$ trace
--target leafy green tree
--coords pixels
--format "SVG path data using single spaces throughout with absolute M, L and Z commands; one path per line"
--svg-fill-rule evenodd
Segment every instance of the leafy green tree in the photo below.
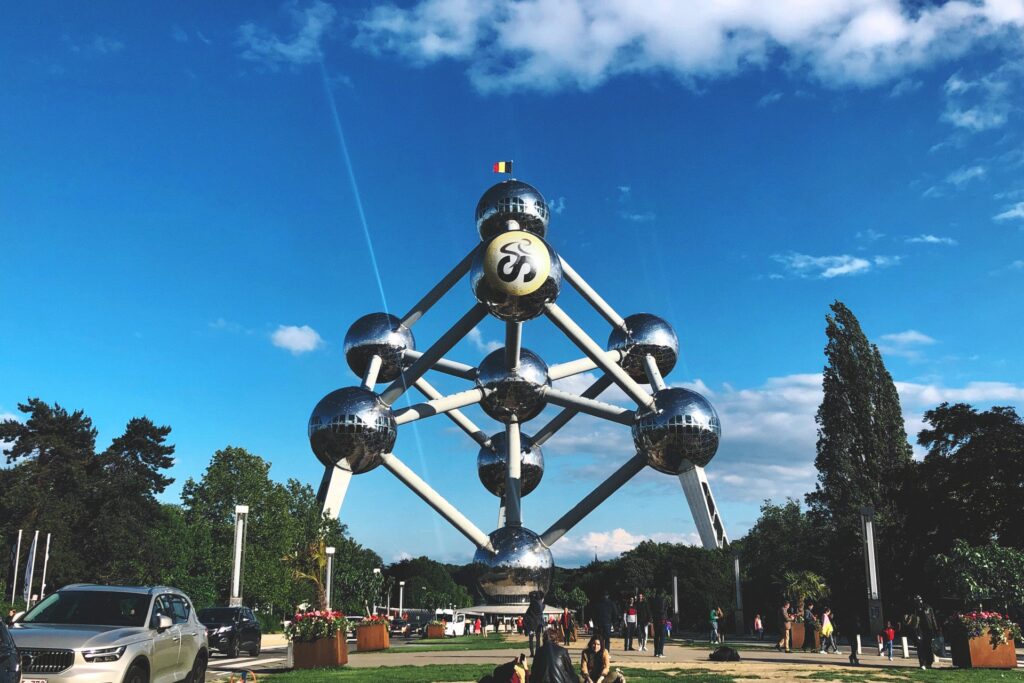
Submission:
M 827 574 L 833 578 L 836 597 L 846 614 L 858 613 L 867 607 L 853 597 L 863 595 L 864 575 L 859 512 L 862 506 L 872 506 L 875 511 L 875 527 L 884 599 L 903 593 L 897 574 L 903 550 L 898 498 L 912 466 L 912 450 L 907 440 L 898 394 L 877 347 L 869 342 L 854 314 L 840 301 L 831 305 L 832 315 L 826 315 L 826 364 L 823 375 L 823 399 L 816 416 L 818 435 L 816 465 L 818 476 L 817 487 L 807 498 L 815 528 L 819 530 L 823 542 L 818 549 L 828 560 Z
M 1024 552 L 992 543 L 975 547 L 962 540 L 956 542 L 949 553 L 937 555 L 931 562 L 931 568 L 941 597 L 951 597 L 959 601 L 961 607 L 978 607 L 985 604 L 996 609 L 1020 612 L 1024 607 Z

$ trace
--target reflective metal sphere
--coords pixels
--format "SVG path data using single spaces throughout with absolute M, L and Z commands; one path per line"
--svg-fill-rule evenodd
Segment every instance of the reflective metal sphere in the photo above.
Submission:
M 542 544 L 538 535 L 523 527 L 507 526 L 493 532 L 488 536 L 497 553 L 493 554 L 478 548 L 473 561 L 486 567 L 479 579 L 480 588 L 488 599 L 488 604 L 528 604 L 530 592 L 539 591 L 548 592 L 554 565 L 551 551 Z
M 480 404 L 486 415 L 506 424 L 514 414 L 520 423 L 532 419 L 542 412 L 546 404 L 543 394 L 544 388 L 550 385 L 547 365 L 538 355 L 525 348 L 521 349 L 518 373 L 514 374 L 506 369 L 504 348 L 500 348 L 489 354 L 481 363 L 478 370 L 477 384 L 487 393 Z
M 508 220 L 515 220 L 522 229 L 542 237 L 546 234 L 549 218 L 549 210 L 546 201 L 538 190 L 525 182 L 514 180 L 505 180 L 494 185 L 485 192 L 478 203 L 475 215 L 481 239 L 485 241 L 506 230 Z
M 659 471 L 669 474 L 679 474 L 695 466 L 706 466 L 717 452 L 721 433 L 719 417 L 710 402 L 698 393 L 684 388 L 666 388 L 654 394 L 655 410 L 639 409 L 632 430 L 636 447 L 646 458 L 649 465 Z
M 379 400 L 377 394 L 362 387 L 346 387 L 328 394 L 316 405 L 308 422 L 308 434 L 313 452 L 324 465 L 333 466 L 345 459 L 353 473 L 358 474 L 371 470 L 381 463 L 381 455 L 390 452 L 396 440 L 397 428 L 392 411 Z
M 555 301 L 559 295 L 562 276 L 561 264 L 557 254 L 539 237 L 523 230 L 513 230 L 501 233 L 477 251 L 471 266 L 470 281 L 474 296 L 488 307 L 490 313 L 502 321 L 522 322 L 539 316 L 543 311 L 544 304 Z
M 649 354 L 654 357 L 660 372 L 664 376 L 671 372 L 677 362 L 679 347 L 678 337 L 670 324 L 658 316 L 645 313 L 639 313 L 624 318 L 629 331 L 628 335 L 618 328 L 613 329 L 606 346 L 610 350 L 619 350 L 625 353 L 621 365 L 634 380 L 641 383 L 648 383 L 649 379 L 643 366 L 643 358 Z
M 477 459 L 478 475 L 485 488 L 495 496 L 502 497 L 505 492 L 507 465 L 507 437 L 505 432 L 500 432 L 491 437 L 492 448 L 481 448 Z M 531 439 L 525 435 L 521 435 L 521 496 L 526 496 L 539 484 L 544 472 L 544 461 L 541 447 L 533 444 Z
M 403 351 L 416 348 L 412 331 L 403 326 L 396 316 L 386 313 L 371 313 L 360 318 L 353 323 L 346 334 L 344 344 L 346 359 L 352 371 L 363 378 L 372 355 L 379 355 L 383 361 L 377 379 L 378 383 L 390 382 L 397 379 L 405 365 Z

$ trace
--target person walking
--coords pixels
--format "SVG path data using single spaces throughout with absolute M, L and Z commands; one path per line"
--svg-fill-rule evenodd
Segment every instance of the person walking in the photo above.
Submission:
M 776 650 L 788 653 L 791 651 L 791 634 L 794 618 L 790 611 L 790 603 L 787 599 L 780 608 L 780 627 L 782 631 L 782 636 L 776 646 Z
M 606 591 L 595 606 L 593 612 L 593 620 L 595 627 L 595 635 L 599 637 L 604 651 L 610 652 L 610 637 L 612 629 L 612 624 L 616 609 Z
M 562 636 L 564 645 L 568 646 L 570 643 L 570 638 L 572 627 L 572 616 L 567 607 L 563 607 L 563 612 L 559 619 L 559 626 Z
M 830 647 L 836 650 L 833 638 L 833 625 L 831 619 L 831 610 L 827 608 L 822 612 L 821 625 L 821 648 L 818 654 L 826 654 Z
M 759 641 L 763 641 L 763 632 L 764 632 L 762 620 L 759 613 L 755 615 L 753 626 L 753 632 L 757 637 Z
M 650 610 L 654 631 L 653 635 L 654 641 L 654 656 L 658 658 L 664 657 L 664 649 L 666 634 L 666 627 L 667 621 L 665 611 L 665 601 L 657 594 L 652 597 L 650 604 Z
M 913 621 L 915 628 L 913 634 L 916 638 L 918 660 L 919 666 L 923 669 L 933 668 L 935 657 L 932 643 L 938 630 L 937 622 L 933 610 L 924 602 L 920 595 L 915 596 L 916 608 Z
M 892 625 L 892 621 L 888 621 L 886 627 L 883 631 L 884 638 L 883 643 L 883 647 L 889 661 L 893 661 L 893 645 L 895 638 L 895 630 Z
M 813 610 L 814 602 L 808 599 L 805 604 L 803 614 L 804 642 L 801 650 L 814 652 L 816 647 L 816 619 Z
M 544 593 L 541 591 L 535 591 L 530 594 L 530 601 L 529 606 L 524 616 L 524 627 L 527 631 L 529 647 L 531 658 L 535 655 L 536 648 L 540 646 L 541 636 L 545 625 L 544 610 Z
M 646 646 L 648 638 L 648 632 L 651 627 L 652 615 L 650 605 L 641 591 L 638 596 L 637 611 L 639 639 L 640 651 L 646 651 Z
M 634 650 L 633 644 L 636 636 L 637 622 L 637 610 L 634 598 L 630 597 L 625 611 L 623 615 L 623 619 L 625 627 L 625 639 L 624 650 L 629 651 Z

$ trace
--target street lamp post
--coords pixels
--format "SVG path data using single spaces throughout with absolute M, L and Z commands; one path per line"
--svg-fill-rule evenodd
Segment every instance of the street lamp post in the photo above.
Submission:
M 325 548 L 327 560 L 326 574 L 326 609 L 329 610 L 332 608 L 332 592 L 333 570 L 333 562 L 336 549 L 337 548 L 329 546 Z
M 874 530 L 874 510 L 872 506 L 865 506 L 860 509 L 862 528 L 862 534 L 865 551 L 868 608 L 869 622 L 872 633 L 878 633 L 883 629 L 882 607 L 878 577 Z
M 401 618 L 404 613 L 404 592 L 405 580 L 399 582 L 399 618 Z
M 242 583 L 245 549 L 245 541 L 247 534 L 247 521 L 249 510 L 248 505 L 235 505 L 235 526 L 231 593 L 229 601 L 230 606 L 242 606 Z
M 375 592 L 373 608 L 372 613 L 375 614 L 377 613 L 377 605 L 376 600 L 379 599 L 379 585 Z M 374 568 L 373 573 L 375 577 L 375 584 L 377 580 L 376 577 L 379 577 L 381 574 L 381 568 Z

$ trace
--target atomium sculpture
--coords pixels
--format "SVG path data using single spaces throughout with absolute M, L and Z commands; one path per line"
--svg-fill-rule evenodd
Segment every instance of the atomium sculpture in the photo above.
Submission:
M 644 312 L 623 318 L 545 242 L 550 215 L 542 194 L 522 181 L 506 180 L 486 190 L 476 209 L 477 227 L 482 241 L 402 318 L 385 313 L 371 313 L 354 322 L 345 337 L 345 358 L 363 384 L 332 391 L 317 404 L 308 422 L 310 445 L 326 471 L 317 497 L 326 513 L 338 515 L 351 477 L 383 465 L 471 541 L 477 548 L 474 561 L 483 565 L 480 587 L 492 604 L 525 604 L 531 591 L 548 589 L 553 568 L 550 547 L 598 506 L 645 467 L 678 476 L 705 548 L 721 547 L 728 541 L 703 469 L 718 449 L 720 430 L 718 414 L 707 399 L 690 389 L 666 387 L 664 378 L 678 362 L 679 342 L 673 327 L 659 317 Z M 581 411 L 631 428 L 637 453 L 540 535 L 522 525 L 521 499 L 539 485 L 545 468 L 541 446 Z M 393 453 L 399 425 L 441 414 L 445 415 L 479 444 L 478 472 L 482 485 L 501 500 L 499 528 L 487 535 L 410 469 Z M 411 328 L 467 273 L 477 303 L 424 352 L 417 351 Z M 522 346 L 523 323 L 544 315 L 585 354 L 581 359 L 549 366 L 538 355 Z M 506 323 L 505 344 L 475 367 L 444 358 L 445 354 L 489 314 Z M 557 305 L 563 279 L 612 326 L 606 348 L 602 348 Z M 579 396 L 552 387 L 553 381 L 597 368 L 604 374 Z M 467 379 L 471 388 L 443 397 L 424 377 L 429 370 Z M 459 410 L 478 403 L 486 415 L 504 425 L 504 430 L 490 436 Z M 638 406 L 630 410 L 597 400 L 614 383 Z M 521 425 L 539 416 L 549 403 L 562 410 L 531 435 L 523 433 Z M 408 388 L 416 388 L 427 400 L 404 408 L 393 407 Z

